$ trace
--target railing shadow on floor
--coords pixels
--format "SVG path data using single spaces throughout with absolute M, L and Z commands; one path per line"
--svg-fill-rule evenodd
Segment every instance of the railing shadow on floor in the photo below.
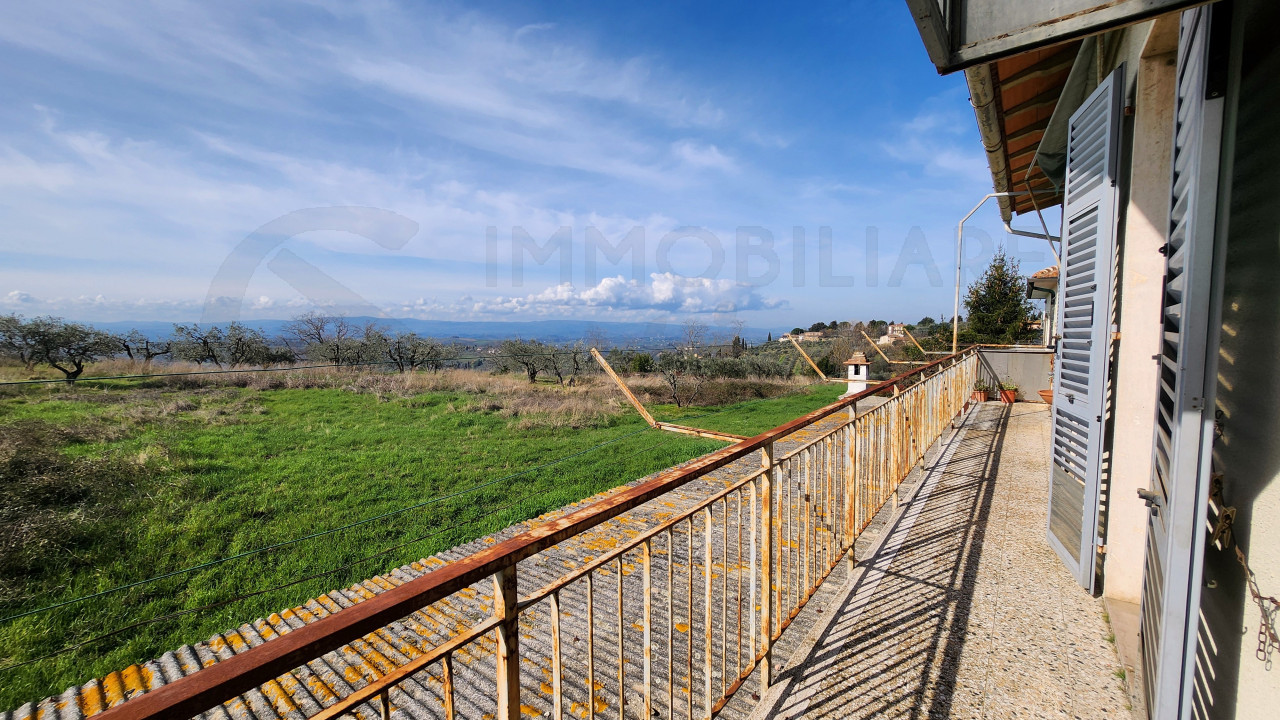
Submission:
M 936 483 L 915 513 L 909 528 L 903 528 L 903 519 L 911 515 L 908 508 L 884 532 L 910 537 L 889 538 L 880 552 L 858 563 L 865 569 L 842 604 L 831 613 L 830 619 L 807 657 L 779 674 L 786 688 L 773 702 L 770 716 L 789 717 L 794 712 L 810 717 L 868 717 L 886 714 L 914 718 L 949 718 L 955 687 L 954 670 L 965 643 L 971 610 L 972 596 L 988 520 L 1010 409 L 1004 406 L 996 419 L 972 417 L 944 467 L 937 460 L 921 483 Z M 910 560 L 910 567 L 898 569 L 898 559 Z

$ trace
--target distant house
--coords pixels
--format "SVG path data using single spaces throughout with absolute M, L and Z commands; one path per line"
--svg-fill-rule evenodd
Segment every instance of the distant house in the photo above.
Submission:
M 1057 293 L 1059 273 L 1058 267 L 1054 266 L 1039 271 L 1031 275 L 1027 280 L 1027 299 L 1045 299 L 1044 322 L 1034 324 L 1042 331 L 1042 344 L 1051 346 L 1056 330 L 1054 320 L 1057 314 Z
M 887 325 L 886 334 L 879 337 L 876 341 L 878 345 L 889 345 L 898 340 L 906 337 L 905 330 L 905 324 L 899 323 L 891 323 Z
M 822 332 L 818 331 L 809 331 L 802 334 L 799 339 L 802 341 L 817 341 L 823 339 L 824 336 Z

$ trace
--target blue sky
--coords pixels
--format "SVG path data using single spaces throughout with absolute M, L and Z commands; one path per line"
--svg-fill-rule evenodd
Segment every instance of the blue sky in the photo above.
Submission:
M 489 320 L 568 318 L 674 321 L 694 316 L 718 325 L 739 318 L 756 327 L 788 327 L 821 319 L 915 319 L 951 313 L 955 223 L 991 186 L 962 76 L 938 77 L 929 63 L 903 1 L 775 5 L 584 2 L 524 3 L 32 3 L 12 5 L 0 30 L 0 312 L 56 313 L 81 320 L 172 320 L 286 317 L 312 307 L 402 317 Z M 992 245 L 1008 241 L 1028 273 L 1052 262 L 1041 243 L 1004 237 L 994 203 L 972 220 L 966 260 L 976 274 Z M 628 238 L 642 259 L 603 252 Z

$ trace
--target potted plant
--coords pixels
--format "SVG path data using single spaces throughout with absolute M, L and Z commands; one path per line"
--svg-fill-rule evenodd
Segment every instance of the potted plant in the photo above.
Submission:
M 985 379 L 979 379 L 974 382 L 973 391 L 970 398 L 971 402 L 978 403 L 987 401 L 991 387 Z
M 1015 402 L 1018 389 L 1017 385 L 1007 378 L 999 383 L 999 387 L 1000 399 L 1002 403 L 1011 404 Z

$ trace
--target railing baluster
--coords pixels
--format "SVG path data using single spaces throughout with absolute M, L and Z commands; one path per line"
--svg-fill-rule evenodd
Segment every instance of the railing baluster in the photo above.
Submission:
M 727 640 L 727 613 L 729 566 L 728 554 L 729 546 L 729 529 L 728 496 L 721 500 L 722 508 L 722 532 L 723 542 L 721 550 L 722 560 L 722 570 L 721 621 L 721 697 L 726 693 L 728 685 L 727 681 L 728 671 L 727 667 L 729 651 Z
M 389 689 L 380 693 L 380 707 L 382 720 L 390 720 L 391 714 L 389 695 Z
M 587 694 L 588 720 L 594 720 L 595 716 L 596 692 L 595 683 L 594 660 L 594 610 L 593 573 L 587 573 L 586 577 L 587 591 L 586 595 L 587 645 L 588 662 L 587 667 Z
M 625 720 L 624 714 L 625 710 L 625 684 L 624 623 L 623 568 L 623 555 L 620 554 L 617 559 L 617 601 L 616 605 L 617 619 L 617 638 L 618 648 L 617 655 L 618 667 L 617 671 L 618 687 L 618 720 Z
M 757 501 L 759 480 L 753 480 L 751 484 L 751 491 L 750 500 L 751 504 L 750 515 L 751 526 L 749 563 L 751 568 L 750 591 L 750 604 L 748 608 L 750 638 L 750 652 L 747 660 L 753 662 L 757 654 L 756 645 L 759 635 L 757 624 L 757 590 L 759 582 L 761 562 L 759 561 L 758 546 L 758 540 L 760 536 L 759 525 L 759 518 L 764 515 L 762 510 L 757 511 Z
M 797 607 L 812 588 L 815 532 L 816 528 L 815 487 L 815 473 L 817 461 L 816 445 L 806 450 L 804 454 L 804 492 L 802 508 L 804 509 L 804 541 L 802 545 L 801 556 L 803 563 L 803 590 L 797 594 Z
M 516 566 L 511 565 L 494 574 L 494 612 L 500 621 L 495 630 L 497 635 L 497 655 L 496 666 L 498 718 L 502 720 L 520 720 L 520 691 L 519 674 L 520 670 Z
M 795 583 L 795 497 L 795 484 L 796 462 L 794 457 L 786 462 L 786 480 L 782 484 L 787 490 L 777 498 L 786 523 L 777 530 L 781 542 L 780 553 L 786 552 L 786 571 L 778 581 L 778 633 L 782 633 L 782 622 L 786 617 L 788 607 L 791 607 L 791 585 Z M 781 554 L 778 560 L 783 559 Z
M 559 590 L 557 590 L 550 596 L 552 647 L 552 678 L 553 700 L 553 720 L 563 720 L 562 659 L 561 615 Z
M 668 702 L 668 717 L 675 718 L 674 697 L 675 678 L 674 673 L 674 595 L 675 591 L 674 578 L 675 548 L 674 543 L 675 529 L 673 525 L 667 532 L 668 543 L 667 564 L 667 625 L 668 629 L 667 656 Z
M 644 714 L 645 718 L 653 717 L 652 680 L 652 580 L 651 559 L 652 553 L 651 540 L 646 540 L 642 547 L 644 608 L 643 651 L 643 659 L 644 697 L 645 701 Z
M 693 629 L 694 623 L 693 612 L 694 535 L 693 514 L 687 518 L 688 542 L 687 552 L 688 560 L 687 611 L 687 654 L 686 661 L 688 698 L 687 699 L 687 712 L 688 720 L 693 720 Z
M 705 530 L 704 539 L 704 630 L 705 647 L 704 668 L 704 700 L 706 720 L 710 720 L 713 697 L 713 592 L 712 571 L 713 549 L 713 516 L 712 505 L 704 509 Z
M 743 502 L 745 493 L 743 488 L 739 488 L 737 495 L 737 549 L 735 558 L 737 570 L 737 592 L 735 598 L 737 618 L 737 629 L 735 649 L 735 678 L 741 677 L 743 669 L 742 605 L 743 599 L 743 578 L 745 571 L 742 554 L 743 548 Z
M 771 684 L 772 609 L 773 599 L 772 544 L 774 464 L 774 443 L 768 443 L 762 449 L 762 466 L 766 469 L 761 476 L 761 501 L 760 538 L 761 542 L 760 567 L 761 602 L 760 615 L 760 640 L 761 644 L 760 677 L 761 697 Z
M 442 693 L 446 720 L 454 720 L 455 716 L 454 681 L 452 656 L 454 655 L 450 652 L 445 654 L 442 659 Z

